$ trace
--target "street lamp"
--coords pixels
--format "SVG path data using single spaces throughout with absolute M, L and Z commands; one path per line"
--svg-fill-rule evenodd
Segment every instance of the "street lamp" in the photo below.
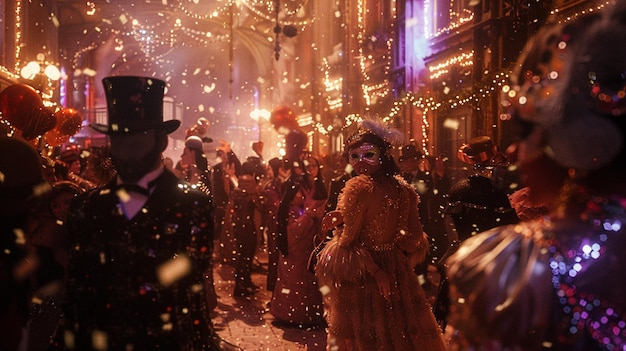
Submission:
M 61 72 L 55 65 L 48 63 L 45 59 L 45 54 L 39 53 L 36 61 L 30 61 L 21 69 L 20 73 L 21 77 L 29 81 L 29 84 L 41 92 L 45 100 L 46 99 L 51 100 L 54 94 L 55 87 L 54 83 L 58 81 L 61 77 Z

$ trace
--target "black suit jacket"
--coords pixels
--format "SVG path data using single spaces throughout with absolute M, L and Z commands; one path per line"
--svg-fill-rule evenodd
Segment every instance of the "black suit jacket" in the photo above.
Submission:
M 143 208 L 135 217 L 129 220 L 122 214 L 113 181 L 101 189 L 92 190 L 74 201 L 70 210 L 68 225 L 72 246 L 70 251 L 67 316 L 66 327 L 74 333 L 78 350 L 90 350 L 92 333 L 96 331 L 105 332 L 109 350 L 123 350 L 131 343 L 135 350 L 210 350 L 212 331 L 204 288 L 213 289 L 212 280 L 209 285 L 203 275 L 211 269 L 210 243 L 213 238 L 212 207 L 211 200 L 206 194 L 191 188 L 189 184 L 182 182 L 172 173 L 166 170 L 156 181 L 153 191 Z M 172 263 L 179 268 L 184 267 L 184 273 L 169 286 L 160 281 L 160 269 Z

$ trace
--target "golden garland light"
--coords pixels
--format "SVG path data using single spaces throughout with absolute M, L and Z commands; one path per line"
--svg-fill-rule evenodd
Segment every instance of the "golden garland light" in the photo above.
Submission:
M 473 62 L 474 51 L 471 51 L 467 53 L 462 53 L 456 56 L 450 57 L 444 62 L 438 64 L 432 65 L 427 67 L 430 74 L 429 79 L 436 79 L 440 77 L 445 74 L 449 73 L 449 67 L 456 65 L 463 67 L 472 66 Z
M 501 71 L 495 73 L 489 83 L 475 92 L 466 96 L 462 96 L 458 95 L 447 100 L 437 101 L 431 96 L 418 95 L 411 93 L 407 93 L 403 96 L 394 102 L 389 112 L 385 114 L 381 114 L 383 121 L 388 123 L 401 114 L 402 109 L 407 105 L 422 111 L 422 141 L 421 146 L 427 156 L 429 154 L 428 147 L 430 140 L 428 134 L 430 126 L 428 119 L 428 112 L 434 112 L 444 108 L 451 110 L 462 107 L 470 103 L 475 104 L 480 111 L 478 104 L 481 100 L 486 98 L 492 93 L 501 91 L 502 87 L 506 85 L 509 81 L 510 71 Z M 353 124 L 361 121 L 363 117 L 358 114 L 352 114 L 345 117 L 341 131 L 345 130 Z M 329 135 L 336 129 L 331 125 L 326 125 L 318 122 L 312 127 L 318 132 L 323 135 Z
M 321 69 L 323 77 L 323 84 L 325 88 L 325 97 L 327 106 L 331 110 L 339 110 L 343 105 L 343 103 L 341 91 L 343 83 L 343 77 L 340 76 L 336 78 L 331 77 L 330 70 L 331 72 L 331 67 L 326 56 L 322 60 L 322 64 Z
M 365 3 L 363 0 L 359 0 L 357 7 L 357 26 L 358 28 L 357 39 L 359 43 L 358 50 L 359 65 L 362 77 L 361 81 L 362 81 L 361 85 L 363 97 L 367 106 L 371 106 L 376 100 L 375 98 L 388 96 L 391 90 L 389 79 L 385 79 L 381 82 L 373 84 L 370 84 L 371 79 L 366 69 L 367 65 L 366 61 L 368 58 L 364 53 L 363 46 L 364 48 L 365 20 L 366 12 L 365 7 Z M 387 59 L 384 64 L 385 76 L 388 76 L 391 66 L 391 49 L 393 40 L 390 38 L 386 39 L 387 53 L 383 56 Z M 374 58 L 369 57 L 370 60 L 374 62 Z M 394 9 L 393 17 L 395 18 L 395 7 Z
M 296 26 L 301 28 L 310 24 L 310 21 L 301 15 L 309 0 L 303 0 L 298 4 L 292 0 L 282 7 L 283 18 L 281 18 L 283 24 Z M 273 21 L 277 6 L 276 3 L 271 0 L 268 1 L 264 0 L 239 0 L 242 4 L 256 15 L 268 21 Z M 289 4 L 296 4 L 295 8 L 292 10 L 289 9 Z M 281 5 L 278 6 L 278 11 L 281 12 Z
M 590 7 L 585 10 L 581 10 L 580 12 L 577 12 L 567 16 L 559 20 L 558 23 L 566 23 L 576 19 L 581 16 L 586 14 L 589 13 L 600 10 L 606 6 L 607 6 L 614 2 L 615 1 L 606 1 L 603 3 L 598 4 L 594 7 Z M 551 15 L 555 15 L 559 14 L 560 10 L 561 9 L 557 8 L 551 11 Z
M 424 0 L 424 32 L 427 39 L 432 39 L 444 34 L 451 32 L 453 30 L 457 29 L 465 24 L 472 23 L 475 14 L 469 9 L 462 9 L 464 16 L 452 10 L 453 1 L 449 2 L 449 18 L 452 22 L 447 26 L 433 31 L 431 19 L 437 17 L 431 13 L 431 0 Z

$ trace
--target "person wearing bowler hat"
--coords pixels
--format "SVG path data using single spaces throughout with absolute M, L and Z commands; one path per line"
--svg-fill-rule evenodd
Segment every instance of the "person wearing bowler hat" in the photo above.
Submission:
M 77 175 L 81 175 L 81 169 L 80 154 L 78 150 L 73 148 L 69 148 L 63 151 L 59 156 L 59 160 L 66 164 L 68 171 L 73 173 Z
M 83 192 L 96 187 L 94 183 L 82 177 L 82 165 L 80 159 L 80 153 L 78 149 L 74 148 L 69 148 L 60 153 L 58 158 L 60 174 L 62 175 L 62 180 L 67 180 L 72 182 L 79 186 Z
M 68 299 L 65 308 L 64 338 L 75 350 L 221 350 L 220 341 L 213 330 L 208 306 L 215 306 L 210 245 L 213 235 L 212 203 L 209 196 L 164 168 L 161 159 L 168 142 L 168 135 L 179 127 L 180 120 L 163 120 L 163 101 L 165 82 L 157 78 L 130 76 L 114 76 L 103 79 L 108 111 L 108 123 L 90 125 L 94 129 L 110 137 L 110 154 L 118 175 L 106 185 L 83 194 L 71 204 L 67 222 L 71 246 L 68 271 Z

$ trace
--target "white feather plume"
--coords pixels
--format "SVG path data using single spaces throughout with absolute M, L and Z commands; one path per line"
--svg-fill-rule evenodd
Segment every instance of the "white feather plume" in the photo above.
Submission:
M 404 144 L 404 137 L 403 133 L 399 130 L 395 128 L 391 128 L 386 125 L 381 119 L 375 118 L 365 118 L 361 123 L 361 129 L 370 131 L 382 139 L 386 142 L 393 146 L 400 146 Z

